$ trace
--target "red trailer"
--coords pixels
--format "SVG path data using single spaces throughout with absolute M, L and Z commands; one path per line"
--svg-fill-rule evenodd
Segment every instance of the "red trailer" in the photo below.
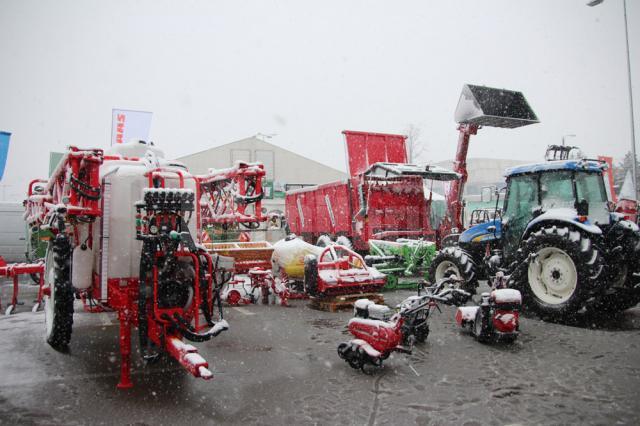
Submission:
M 458 179 L 459 175 L 451 171 L 437 167 L 408 164 L 405 145 L 406 136 L 398 135 L 349 131 L 344 131 L 347 149 L 350 176 L 347 180 L 290 191 L 286 193 L 285 208 L 291 232 L 300 235 L 308 242 L 316 243 L 324 234 L 342 244 L 351 244 L 357 251 L 367 251 L 369 239 L 395 240 L 399 238 L 423 238 L 436 241 L 436 233 L 429 224 L 430 200 L 425 199 L 424 179 L 448 181 Z

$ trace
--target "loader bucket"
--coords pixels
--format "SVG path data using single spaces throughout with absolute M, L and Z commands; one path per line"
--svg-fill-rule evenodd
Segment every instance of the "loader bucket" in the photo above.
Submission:
M 466 84 L 463 88 L 455 113 L 455 119 L 457 123 L 506 128 L 514 128 L 540 122 L 521 92 Z

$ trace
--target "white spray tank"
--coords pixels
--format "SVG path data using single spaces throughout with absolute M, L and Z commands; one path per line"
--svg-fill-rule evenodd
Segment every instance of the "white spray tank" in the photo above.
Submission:
M 94 241 L 100 241 L 93 245 L 93 269 L 101 276 L 101 300 L 107 300 L 108 280 L 117 280 L 137 279 L 139 274 L 142 243 L 135 238 L 135 203 L 143 198 L 143 189 L 149 187 L 148 173 L 161 167 L 160 174 L 164 181 L 164 186 L 176 188 L 180 186 L 179 174 L 183 176 L 184 188 L 197 192 L 196 183 L 192 176 L 182 164 L 165 160 L 162 151 L 153 145 L 140 141 L 116 145 L 105 151 L 105 157 L 119 157 L 119 159 L 107 158 L 100 168 L 100 178 L 102 189 L 102 217 L 94 223 Z M 193 236 L 196 232 L 195 215 L 189 223 L 189 229 Z M 79 274 L 79 279 L 83 282 L 85 275 L 83 269 Z M 77 256 L 84 256 L 79 252 Z

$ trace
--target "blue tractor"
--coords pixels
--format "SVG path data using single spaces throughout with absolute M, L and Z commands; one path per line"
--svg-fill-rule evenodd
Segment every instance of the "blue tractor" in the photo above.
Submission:
M 604 163 L 595 160 L 569 159 L 571 147 L 551 146 L 546 153 L 553 161 L 514 167 L 506 171 L 506 193 L 501 215 L 496 202 L 496 218 L 471 227 L 457 236 L 457 241 L 442 249 L 434 259 L 430 267 L 430 278 L 435 282 L 453 273 L 463 279 L 468 290 L 474 291 L 481 279 L 493 280 L 499 270 L 509 277 L 509 286 L 521 290 L 526 305 L 545 319 L 564 319 L 584 309 L 620 311 L 636 305 L 640 300 L 640 231 L 636 224 L 625 220 L 611 209 L 603 177 Z

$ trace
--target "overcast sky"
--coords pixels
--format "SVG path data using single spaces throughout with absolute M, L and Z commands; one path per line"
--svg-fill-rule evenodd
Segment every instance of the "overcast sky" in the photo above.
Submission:
M 596 7 L 586 7 L 586 0 L 490 1 L 226 1 L 48 1 L 0 0 L 0 130 L 13 132 L 6 173 L 2 183 L 6 198 L 22 197 L 27 180 L 47 175 L 49 150 L 62 150 L 68 145 L 105 147 L 109 146 L 112 107 L 153 111 L 151 138 L 172 158 L 260 133 L 277 133 L 271 142 L 340 169 L 345 169 L 342 129 L 402 133 L 410 123 L 421 128 L 427 150 L 424 158 L 430 162 L 454 157 L 457 137 L 453 115 L 463 83 L 473 83 L 522 91 L 542 123 L 513 130 L 484 128 L 472 140 L 468 156 L 539 161 L 547 144 L 559 143 L 563 134 L 577 134 L 570 141 L 591 155 L 606 154 L 621 158 L 630 146 L 630 122 L 622 0 L 608 0 Z M 636 133 L 640 138 L 640 1 L 627 1 L 632 63 L 636 95 Z

